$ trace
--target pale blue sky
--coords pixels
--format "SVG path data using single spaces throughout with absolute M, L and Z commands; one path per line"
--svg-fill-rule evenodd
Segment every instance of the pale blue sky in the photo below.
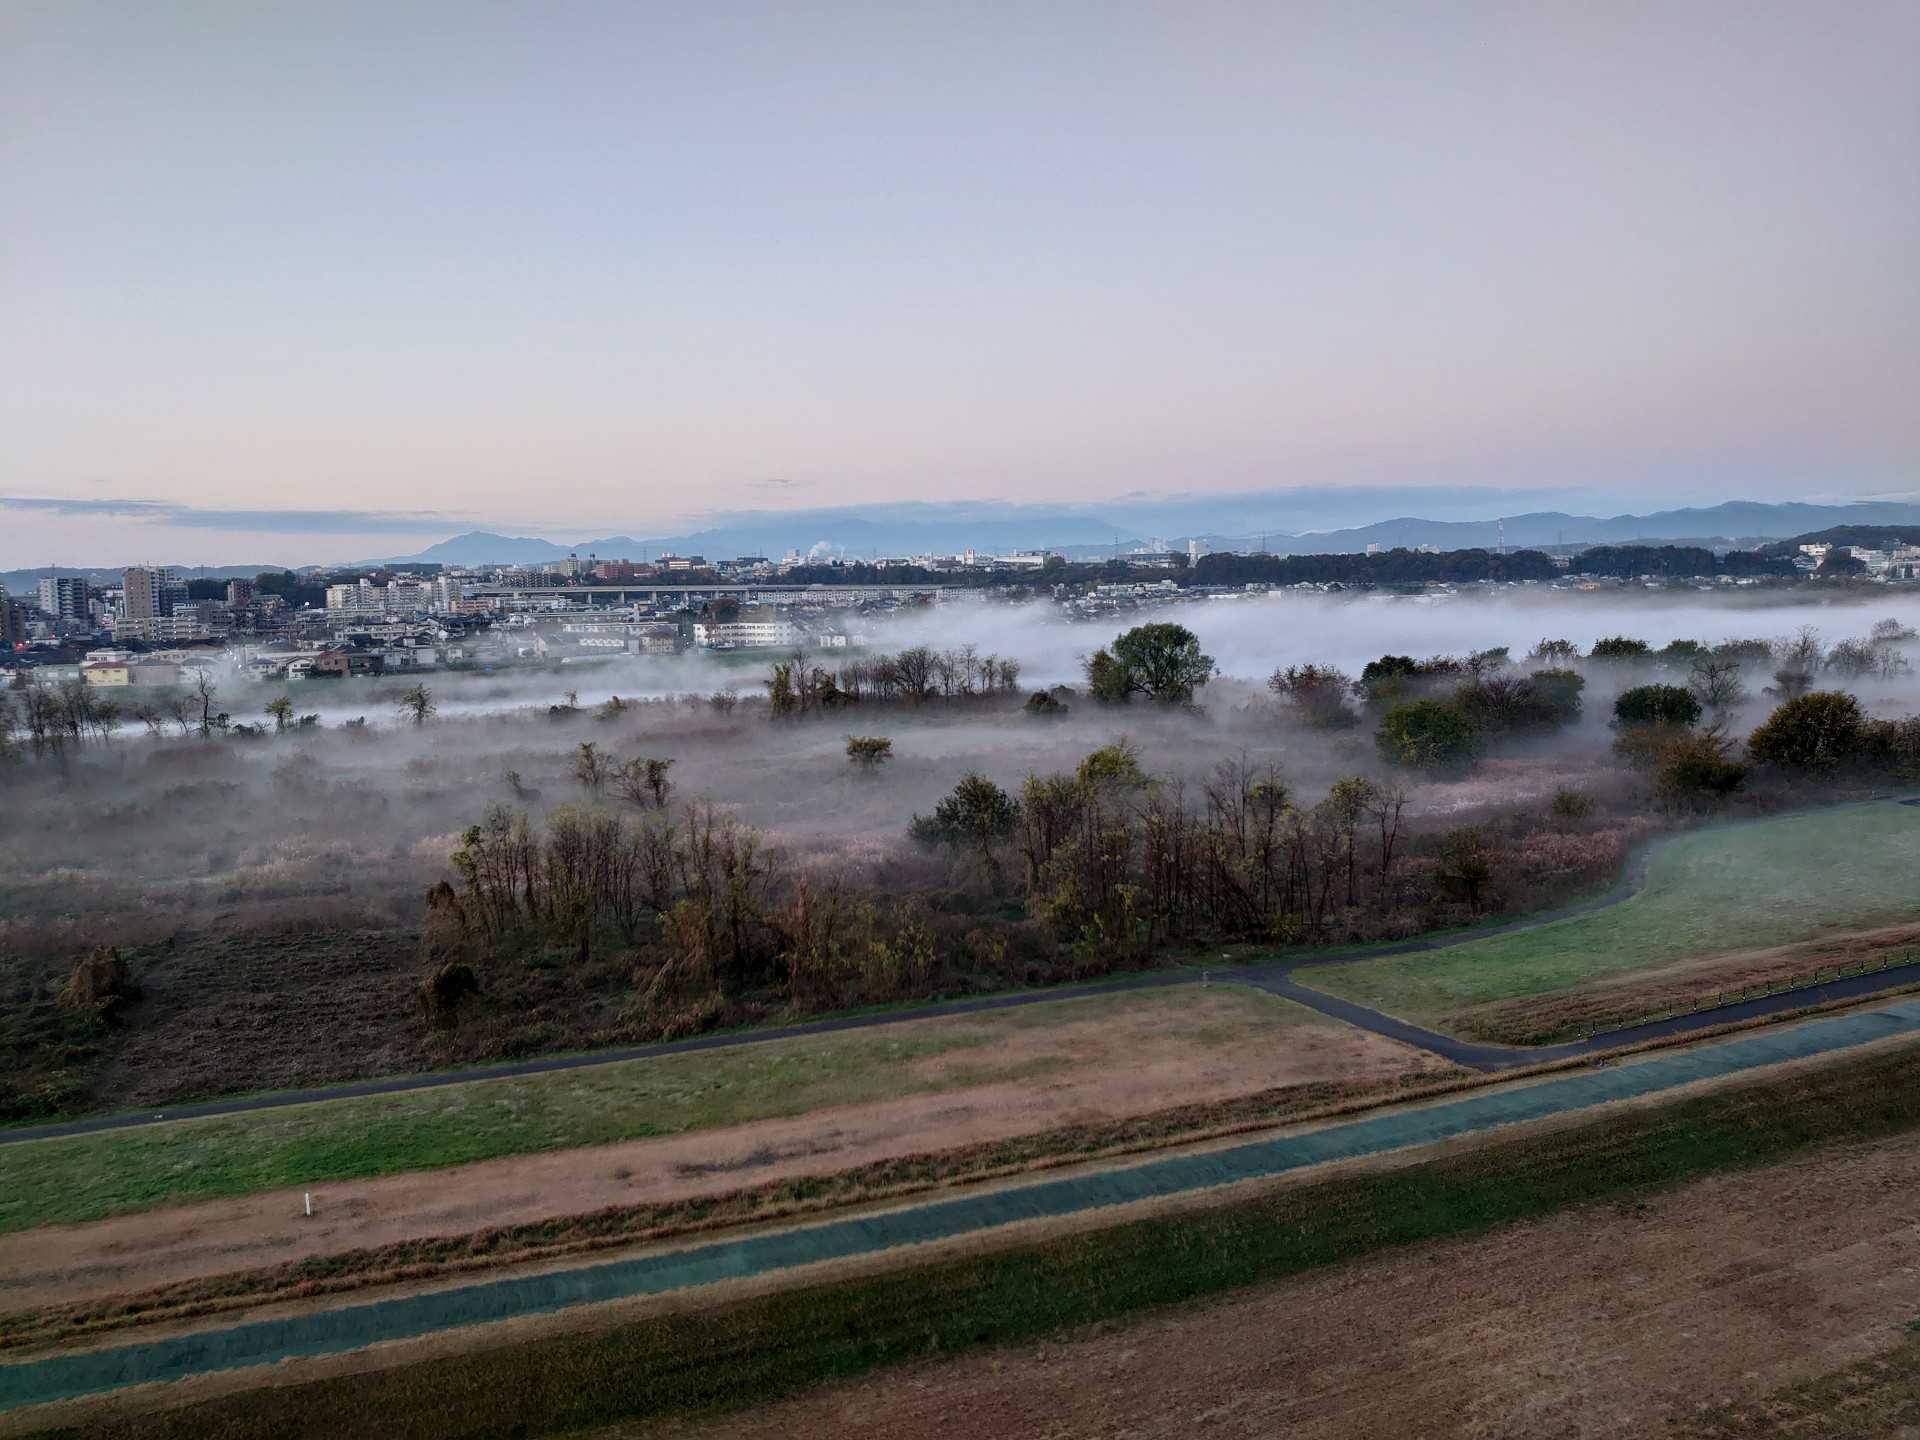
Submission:
M 521 531 L 657 533 L 706 509 L 969 497 L 1091 501 L 1115 493 L 1358 483 L 1572 486 L 1644 505 L 1920 491 L 1920 86 L 1920 4 L 971 4 L 205 4 L 12 0 L 0 10 L 0 496 L 349 513 L 296 547 L 270 526 L 176 525 L 167 512 L 0 511 L 0 562 L 349 556 L 474 520 Z M 432 512 L 409 524 L 360 513 Z

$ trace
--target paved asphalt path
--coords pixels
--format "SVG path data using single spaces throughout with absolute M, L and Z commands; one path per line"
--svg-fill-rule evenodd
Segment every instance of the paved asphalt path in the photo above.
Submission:
M 1291 978 L 1296 969 L 1447 948 L 1497 935 L 1533 929 L 1620 903 L 1641 890 L 1653 855 L 1674 837 L 1664 837 L 1633 856 L 1619 882 L 1589 899 L 1508 922 L 1436 937 L 1348 951 L 1311 952 L 1264 964 L 1150 971 L 1096 983 L 960 999 L 763 1028 L 439 1072 L 376 1079 L 171 1106 L 164 1109 L 0 1129 L 0 1145 L 132 1128 L 180 1120 L 239 1114 L 294 1105 L 407 1092 L 481 1080 L 537 1075 L 629 1061 L 850 1031 L 902 1021 L 979 1013 L 1088 996 L 1213 981 L 1249 984 L 1307 1005 L 1319 1012 L 1478 1070 L 1502 1069 L 1595 1052 L 1652 1038 L 1675 1035 L 1833 1000 L 1868 995 L 1920 979 L 1920 966 L 1908 966 L 1829 982 L 1547 1047 L 1505 1047 L 1467 1043 L 1309 988 Z M 1920 807 L 1920 795 L 1897 802 Z M 1743 825 L 1770 823 L 1764 819 L 1734 823 Z
M 992 1231 L 1018 1222 L 1079 1214 L 1272 1177 L 1327 1163 L 1421 1146 L 1607 1104 L 1920 1032 L 1920 1001 L 1908 1000 L 1515 1086 L 1495 1086 L 1457 1099 L 1384 1111 L 1366 1117 L 1229 1146 L 931 1200 L 849 1217 L 551 1271 L 507 1276 L 375 1301 L 293 1313 L 103 1348 L 0 1361 L 0 1411 L 148 1383 L 353 1350 L 372 1344 L 754 1276 Z
M 1621 1047 L 1796 1010 L 1830 1001 L 1871 996 L 1904 985 L 1920 983 L 1920 962 L 1847 977 L 1604 1032 L 1574 1042 L 1531 1047 L 1478 1044 L 1419 1027 L 1389 1015 L 1306 986 L 1284 973 L 1247 977 L 1245 982 L 1359 1027 L 1430 1052 L 1473 1070 L 1493 1071 L 1594 1054 Z

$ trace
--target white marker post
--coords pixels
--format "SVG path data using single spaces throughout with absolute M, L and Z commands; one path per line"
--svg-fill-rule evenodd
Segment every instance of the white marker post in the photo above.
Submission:
M 310 1192 L 305 1192 L 305 1213 L 307 1217 L 311 1217 L 313 1210 L 311 1196 Z

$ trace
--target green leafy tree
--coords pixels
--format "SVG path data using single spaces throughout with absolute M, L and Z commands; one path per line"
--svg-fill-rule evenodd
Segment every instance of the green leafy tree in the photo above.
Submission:
M 1215 670 L 1214 659 L 1201 650 L 1198 638 L 1184 626 L 1168 622 L 1159 622 L 1135 627 L 1116 638 L 1110 649 L 1098 652 L 1087 663 L 1088 680 L 1097 698 L 1110 701 L 1140 694 L 1163 704 L 1190 704 L 1196 691 L 1211 679 Z
M 1530 677 L 1535 690 L 1546 705 L 1550 706 L 1559 722 L 1563 724 L 1576 720 L 1581 712 L 1585 679 L 1578 671 L 1568 668 L 1552 668 L 1534 671 Z
M 1435 700 L 1419 700 L 1395 707 L 1385 715 L 1374 739 L 1381 754 L 1390 762 L 1419 768 L 1444 771 L 1464 769 L 1471 765 L 1481 749 L 1482 735 L 1472 718 L 1455 706 Z
M 1686 732 L 1677 736 L 1666 747 L 1659 764 L 1656 787 L 1660 797 L 1671 805 L 1689 805 L 1723 799 L 1741 786 L 1749 768 L 1732 758 L 1727 743 L 1716 729 L 1701 733 Z
M 939 804 L 931 817 L 914 816 L 909 831 L 921 843 L 975 849 L 991 872 L 998 872 L 993 850 L 994 843 L 1012 833 L 1019 817 L 1019 806 L 1012 796 L 985 776 L 970 771 Z
M 288 727 L 294 712 L 294 707 L 290 697 L 283 695 L 268 702 L 264 708 L 264 713 L 274 720 L 276 733 L 284 733 Z
M 1868 723 L 1856 697 L 1842 691 L 1813 691 L 1783 702 L 1748 739 L 1748 752 L 1754 762 L 1796 769 L 1829 769 L 1862 755 L 1868 735 Z
M 1132 692 L 1130 679 L 1124 668 L 1109 650 L 1102 648 L 1094 653 L 1088 660 L 1085 667 L 1090 693 L 1097 703 L 1109 705 L 1123 703 L 1130 699 Z
M 1377 711 L 1383 711 L 1413 698 L 1415 684 L 1424 674 L 1420 663 L 1408 655 L 1384 655 L 1364 666 L 1356 687 L 1367 705 Z
M 775 718 L 798 713 L 799 699 L 793 683 L 795 665 L 787 660 L 772 663 L 770 678 L 764 682 L 769 694 L 770 712 Z
M 1614 708 L 1616 724 L 1623 726 L 1659 725 L 1689 728 L 1701 718 L 1702 703 L 1687 687 L 1663 684 L 1649 684 L 1628 689 L 1617 697 Z
M 1596 661 L 1617 662 L 1630 662 L 1646 660 L 1652 655 L 1651 647 L 1646 641 L 1631 637 L 1617 636 L 1596 640 L 1589 653 L 1589 658 Z
M 1355 688 L 1354 682 L 1339 668 L 1308 663 L 1277 670 L 1267 680 L 1269 690 L 1289 703 L 1301 721 L 1312 727 L 1326 729 L 1348 728 L 1359 721 L 1349 702 Z
M 417 683 L 401 695 L 398 707 L 401 714 L 417 726 L 423 726 L 437 709 L 432 693 L 424 684 Z
M 1124 738 L 1099 748 L 1084 757 L 1077 768 L 1076 777 L 1082 784 L 1115 786 L 1126 789 L 1138 789 L 1148 785 L 1148 778 L 1140 765 L 1138 751 L 1130 742 Z

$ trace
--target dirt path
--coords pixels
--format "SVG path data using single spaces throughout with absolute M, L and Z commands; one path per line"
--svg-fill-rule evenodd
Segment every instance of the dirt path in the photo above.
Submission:
M 757 1440 L 796 1435 L 935 1437 L 1289 1437 L 1293 1440 L 1370 1440 L 1378 1436 L 1605 1437 L 1661 1435 L 1700 1407 L 1831 1372 L 1892 1347 L 1920 1303 L 1920 1136 L 1747 1176 L 1720 1176 L 1642 1205 L 1587 1208 L 1476 1240 L 1429 1245 L 1272 1288 L 1201 1311 L 1078 1340 L 914 1366 L 704 1426 L 674 1425 L 671 1434 L 710 1440 Z M 665 1436 L 657 1427 L 625 1427 L 600 1436 Z
M 1204 1049 L 1155 1038 L 1149 1016 L 1098 1021 L 1100 1059 L 1028 1081 L 980 1085 L 669 1137 L 315 1187 L 316 1217 L 303 1217 L 301 1191 L 280 1191 L 0 1237 L 0 1312 L 135 1291 L 186 1279 L 431 1235 L 445 1235 L 622 1205 L 677 1199 L 1067 1125 L 1322 1080 L 1368 1081 L 1441 1068 L 1432 1058 L 1364 1032 L 1316 1023 L 1295 1023 L 1274 1034 Z M 1019 1065 L 1024 1053 L 1058 1050 L 1059 1032 L 1013 1030 L 988 1053 L 977 1049 L 915 1063 Z

